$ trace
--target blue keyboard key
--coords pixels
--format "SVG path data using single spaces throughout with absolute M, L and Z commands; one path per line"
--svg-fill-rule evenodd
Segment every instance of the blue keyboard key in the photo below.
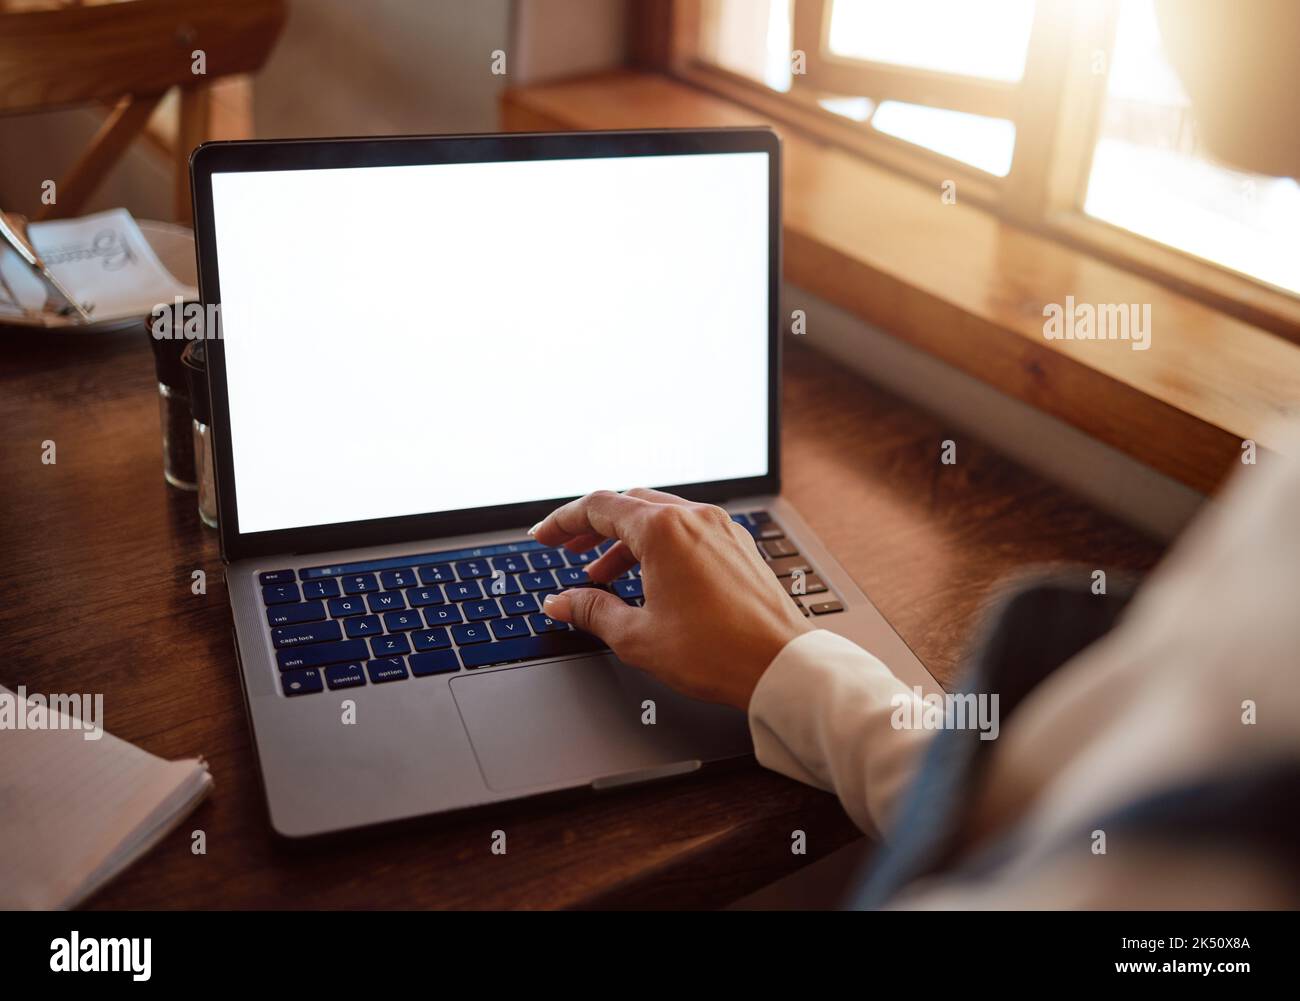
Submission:
M 480 621 L 500 616 L 500 611 L 495 600 L 490 598 L 485 600 L 466 602 L 462 607 L 466 620 L 470 622 Z
M 332 598 L 328 603 L 330 613 L 332 617 L 339 618 L 348 616 L 365 614 L 366 610 L 364 599 L 359 597 Z
M 403 632 L 422 628 L 424 623 L 418 611 L 409 610 L 388 613 L 384 614 L 384 623 L 388 632 Z
M 296 572 L 292 569 L 261 572 L 259 575 L 259 583 L 262 585 L 270 585 L 291 583 L 296 581 Z
M 590 583 L 590 577 L 584 569 L 578 568 L 564 568 L 555 571 L 556 580 L 561 588 L 580 586 Z
M 519 579 L 521 584 L 526 591 L 532 592 L 550 590 L 555 590 L 558 586 L 554 576 L 548 569 L 538 572 L 521 574 Z
M 594 651 L 604 649 L 604 643 L 590 634 L 577 631 L 560 632 L 543 635 L 504 640 L 495 643 L 478 646 L 464 647 L 460 652 L 465 668 L 474 668 L 515 661 Z
M 281 677 L 283 690 L 286 696 L 293 696 L 323 691 L 320 673 L 315 669 L 304 669 L 285 672 Z
M 325 610 L 322 601 L 313 601 L 300 604 L 273 606 L 267 609 L 267 616 L 268 624 L 272 627 L 320 620 L 325 617 Z
M 370 641 L 371 648 L 376 658 L 392 657 L 409 653 L 410 649 L 409 642 L 404 634 L 372 637 Z
M 309 581 L 302 583 L 303 598 L 326 598 L 339 596 L 340 592 L 338 581 L 333 578 L 325 578 L 317 580 Z
M 592 549 L 579 553 L 565 552 L 565 557 L 569 567 L 573 567 L 584 566 L 594 561 L 600 554 L 596 549 Z
M 441 587 L 433 586 L 413 588 L 409 589 L 405 592 L 407 601 L 410 607 L 416 608 L 434 604 L 441 604 L 445 601 Z
M 488 642 L 491 638 L 489 628 L 485 623 L 474 623 L 453 626 L 451 630 L 453 636 L 459 646 Z
M 434 652 L 414 654 L 408 658 L 411 672 L 414 676 L 421 677 L 441 673 L 458 671 L 460 667 L 459 661 L 454 651 L 449 649 Z
M 366 664 L 366 668 L 372 683 L 378 684 L 407 678 L 408 676 L 403 657 L 373 659 Z
M 334 641 L 342 639 L 341 631 L 337 621 L 319 621 L 312 623 L 282 626 L 272 630 L 273 645 L 277 648 L 283 648 L 327 641 Z
M 513 554 L 491 558 L 490 562 L 493 569 L 509 574 L 514 574 L 525 572 L 530 569 L 521 555 Z
M 517 637 L 530 635 L 528 624 L 524 617 L 513 617 L 493 620 L 490 624 L 493 635 L 499 640 L 511 639 Z
M 301 598 L 299 587 L 295 582 L 290 584 L 268 585 L 262 588 L 263 601 L 267 605 L 271 605 L 298 602 Z
M 319 667 L 327 664 L 366 659 L 369 655 L 365 641 L 360 639 L 349 639 L 338 642 L 315 644 L 303 647 L 279 650 L 276 655 L 278 666 L 282 672 L 298 668 Z
M 415 572 L 411 569 L 401 569 L 397 570 L 385 571 L 380 574 L 380 580 L 383 588 L 387 589 L 404 588 L 414 586 L 417 582 Z
M 476 579 L 471 581 L 445 585 L 444 592 L 448 601 L 459 602 L 469 600 L 480 599 L 484 596 L 480 586 Z
M 379 636 L 383 633 L 379 616 L 371 615 L 351 617 L 344 620 L 344 626 L 347 636 L 351 638 Z
M 625 599 L 643 597 L 643 583 L 641 579 L 636 578 L 631 580 L 627 580 L 621 579 L 613 582 L 613 589 L 616 594 Z
M 546 570 L 561 567 L 565 565 L 563 557 L 557 550 L 541 550 L 528 554 L 528 561 L 533 570 Z
M 461 580 L 477 579 L 489 576 L 491 572 L 489 565 L 486 560 L 471 560 L 454 563 L 454 569 Z
M 382 612 L 399 610 L 405 608 L 405 601 L 401 591 L 386 591 L 381 593 L 371 594 L 367 599 L 371 612 Z
M 422 652 L 447 648 L 452 644 L 446 628 L 439 627 L 433 629 L 416 632 L 412 634 L 412 642 L 415 649 Z
M 463 618 L 459 606 L 448 604 L 439 606 L 431 606 L 424 609 L 426 623 L 431 627 L 450 625 L 462 622 Z
M 503 613 L 508 616 L 528 614 L 537 612 L 539 608 L 537 600 L 532 594 L 522 594 L 502 598 L 500 602 Z
M 331 690 L 360 686 L 366 684 L 366 678 L 363 666 L 360 662 L 351 662 L 353 663 L 332 665 L 324 669 L 325 680 Z
M 419 579 L 422 584 L 436 584 L 453 582 L 456 578 L 450 563 L 419 567 Z
M 528 617 L 531 625 L 535 633 L 539 634 L 551 632 L 560 632 L 569 630 L 569 624 L 554 619 L 544 614 L 535 614 Z
M 494 571 L 494 575 L 490 578 L 483 581 L 482 584 L 487 594 L 497 596 L 520 593 L 520 584 L 514 577 L 507 575 L 500 571 Z
M 341 579 L 344 593 L 350 595 L 363 594 L 378 591 L 378 582 L 374 573 L 349 575 Z

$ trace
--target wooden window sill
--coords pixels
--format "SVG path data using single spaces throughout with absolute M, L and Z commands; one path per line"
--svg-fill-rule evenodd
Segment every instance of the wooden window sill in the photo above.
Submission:
M 658 74 L 624 72 L 507 90 L 502 97 L 502 128 L 521 131 L 775 124 L 784 142 L 785 278 L 1012 396 L 1047 412 L 1196 489 L 1209 493 L 1240 460 L 1242 440 L 1252 439 L 1264 450 L 1280 448 L 1277 425 L 1300 411 L 1300 347 L 1122 269 L 1000 219 L 963 201 L 945 205 L 938 192 L 850 153 L 811 139 L 752 110 Z M 1071 297 L 1079 304 L 1151 304 L 1151 347 L 1139 352 L 1127 341 L 1046 340 L 1043 307 Z

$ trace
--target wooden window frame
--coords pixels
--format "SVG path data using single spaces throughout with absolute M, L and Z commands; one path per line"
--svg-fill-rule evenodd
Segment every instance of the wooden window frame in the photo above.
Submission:
M 1119 0 L 1080 5 L 1067 0 L 1038 0 L 1023 79 L 1014 85 L 840 57 L 824 51 L 831 0 L 794 0 L 792 48 L 803 52 L 806 72 L 796 76 L 788 93 L 777 92 L 745 76 L 708 62 L 701 55 L 703 0 L 652 0 L 635 5 L 632 29 L 634 62 L 730 99 L 821 140 L 831 142 L 930 186 L 956 180 L 961 197 L 1017 224 L 1133 272 L 1248 323 L 1300 344 L 1300 298 L 1252 277 L 1088 215 L 1082 209 L 1104 101 L 1107 75 L 1092 72 L 1094 52 L 1111 57 Z M 1001 179 L 956 160 L 898 139 L 820 107 L 819 98 L 864 93 L 874 102 L 895 99 L 1008 118 L 1016 126 L 1016 145 L 1009 174 Z

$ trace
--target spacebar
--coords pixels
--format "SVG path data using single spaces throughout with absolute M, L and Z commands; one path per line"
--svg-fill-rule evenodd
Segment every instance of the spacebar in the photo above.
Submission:
M 465 668 L 474 668 L 527 659 L 534 659 L 576 653 L 596 651 L 605 649 L 605 644 L 595 636 L 584 632 L 566 631 L 461 647 L 459 651 Z

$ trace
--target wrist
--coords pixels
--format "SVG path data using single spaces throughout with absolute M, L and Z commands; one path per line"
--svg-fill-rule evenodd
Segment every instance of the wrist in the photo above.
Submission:
M 754 669 L 748 673 L 744 690 L 734 704 L 747 712 L 755 690 L 762 678 L 785 649 L 793 642 L 802 636 L 813 631 L 815 627 L 801 616 L 797 619 L 781 624 L 779 628 L 773 630 L 754 659 Z

